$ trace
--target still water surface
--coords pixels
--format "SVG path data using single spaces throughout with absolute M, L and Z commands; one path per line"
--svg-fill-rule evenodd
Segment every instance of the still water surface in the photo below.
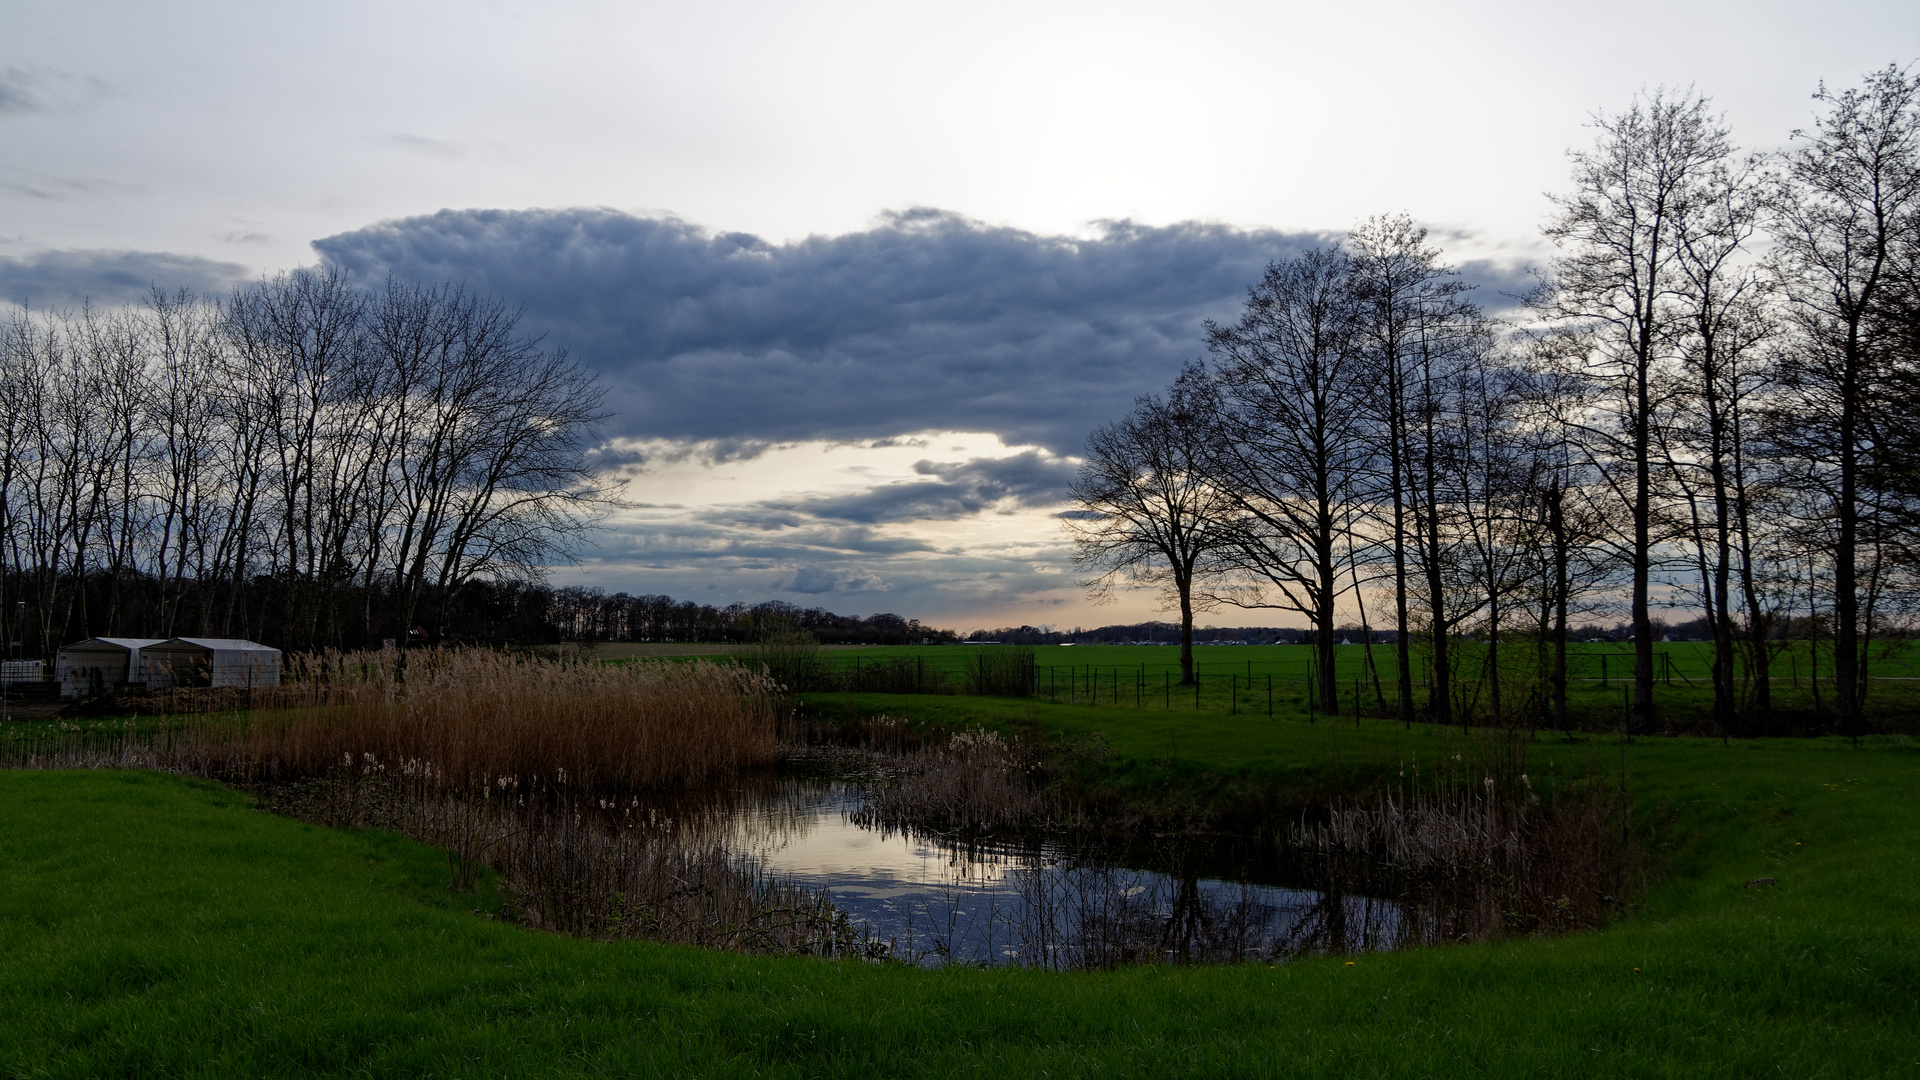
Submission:
M 963 846 L 924 832 L 872 827 L 860 821 L 861 790 L 857 785 L 784 778 L 733 800 L 701 830 L 769 875 L 830 892 L 833 902 L 859 926 L 901 958 L 929 964 L 948 962 L 1070 967 L 1159 959 L 1244 960 L 1326 949 L 1345 951 L 1391 947 L 1402 922 L 1394 904 L 1364 897 L 1331 898 L 1315 891 L 1138 868 L 1111 854 L 1044 841 Z

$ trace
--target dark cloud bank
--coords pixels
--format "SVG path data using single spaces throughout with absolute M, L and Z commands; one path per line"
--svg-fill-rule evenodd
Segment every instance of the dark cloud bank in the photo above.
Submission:
M 744 233 L 711 233 L 684 222 L 597 210 L 451 211 L 374 226 L 316 242 L 321 257 L 362 277 L 457 281 L 525 306 L 528 322 L 610 379 L 617 434 L 740 443 L 816 438 L 865 439 L 933 429 L 989 431 L 1066 454 L 1078 451 L 1089 428 L 1124 411 L 1135 396 L 1163 386 L 1200 347 L 1202 320 L 1231 317 L 1266 263 L 1326 240 L 1318 235 L 1189 223 L 1159 228 L 1114 222 L 1091 240 L 1044 236 L 926 209 L 891 215 L 869 231 L 776 245 Z
M 194 256 L 151 252 L 85 250 L 77 251 L 46 251 L 24 256 L 0 256 L 0 301 L 42 308 L 74 307 L 86 301 L 104 307 L 141 302 L 156 287 L 169 292 L 184 288 L 197 293 L 219 295 L 247 277 L 244 266 Z
M 808 439 L 879 441 L 931 430 L 985 431 L 1041 450 L 956 463 L 923 460 L 914 479 L 847 495 L 800 497 L 697 510 L 683 521 L 606 534 L 581 574 L 597 582 L 710 597 L 886 593 L 900 609 L 928 614 L 1032 597 L 1064 580 L 1036 572 L 1025 549 L 948 551 L 886 532 L 887 523 L 944 520 L 1059 502 L 1088 431 L 1124 412 L 1136 396 L 1162 388 L 1185 360 L 1200 354 L 1203 321 L 1231 319 L 1267 263 L 1331 241 L 1331 235 L 1189 223 L 1158 227 L 1109 222 L 1091 240 L 1041 235 L 926 209 L 894 214 L 864 232 L 785 243 L 603 209 L 453 211 L 376 225 L 315 242 L 321 258 L 371 285 L 388 275 L 419 282 L 455 281 L 525 308 L 526 325 L 606 377 L 613 435 L 697 443 L 712 457 L 751 456 L 772 443 Z M 94 251 L 0 258 L 0 298 L 45 306 L 138 301 L 153 285 L 219 294 L 247 277 L 243 267 L 181 255 Z M 1512 270 L 1477 263 L 1463 268 L 1492 309 L 1519 286 Z M 607 463 L 635 465 L 614 450 Z
M 1194 223 L 1157 227 L 1107 222 L 1091 240 L 1041 235 L 928 209 L 891 214 L 866 231 L 776 245 L 749 234 L 713 232 L 673 218 L 644 218 L 601 209 L 448 211 L 371 226 L 315 242 L 320 257 L 370 283 L 389 275 L 420 282 L 457 281 L 525 308 L 527 325 L 607 377 L 616 435 L 712 442 L 721 456 L 795 439 L 864 440 L 938 429 L 988 431 L 1064 454 L 1077 453 L 1089 429 L 1122 413 L 1136 396 L 1163 387 L 1184 360 L 1200 354 L 1204 319 L 1230 319 L 1267 263 L 1333 239 L 1330 235 Z M 0 300 L 43 307 L 138 302 L 153 286 L 219 294 L 250 276 L 242 265 L 170 253 L 92 250 L 0 257 Z M 1478 263 L 1464 268 L 1491 308 L 1516 284 L 1513 272 Z
M 891 215 L 869 230 L 778 245 L 741 233 L 715 233 L 675 219 L 578 209 L 543 211 L 448 211 L 374 226 L 316 242 L 321 258 L 370 283 L 389 275 L 416 281 L 455 281 L 524 306 L 528 325 L 607 377 L 615 435 L 698 443 L 713 457 L 751 456 L 771 443 L 809 439 L 873 441 L 937 430 L 994 432 L 1009 444 L 1040 446 L 1006 458 L 920 463 L 914 478 L 844 495 L 782 498 L 697 510 L 688 518 L 606 535 L 583 577 L 704 596 L 860 594 L 927 617 L 1000 605 L 1039 622 L 1067 579 L 1035 568 L 1064 556 L 1015 541 L 954 551 L 889 532 L 889 523 L 950 520 L 1059 503 L 1089 430 L 1122 414 L 1137 396 L 1162 388 L 1202 346 L 1203 321 L 1232 319 L 1266 264 L 1335 239 L 1329 235 L 1187 223 L 1158 228 L 1110 222 L 1089 240 L 1039 235 L 927 209 Z M 1516 286 L 1514 276 L 1481 263 L 1464 268 L 1493 308 Z

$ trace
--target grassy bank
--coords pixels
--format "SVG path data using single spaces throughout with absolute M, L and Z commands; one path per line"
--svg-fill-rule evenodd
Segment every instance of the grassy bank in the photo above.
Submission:
M 1920 752 L 1904 740 L 1873 739 L 1857 751 L 1836 740 L 1735 744 L 1688 740 L 1533 745 L 1530 769 L 1584 769 L 1601 753 L 1663 827 L 1666 874 L 1621 921 L 1598 933 L 1256 967 L 1131 970 L 1099 975 L 905 968 L 715 953 L 652 944 L 588 942 L 536 933 L 474 912 L 498 908 L 485 882 L 475 894 L 450 893 L 442 854 L 383 834 L 323 830 L 256 811 L 247 797 L 210 785 L 150 774 L 0 772 L 0 1072 L 15 1076 L 174 1075 L 867 1075 L 1742 1076 L 1912 1075 L 1920 1056 Z M 1413 758 L 1443 760 L 1466 749 L 1452 732 L 1256 722 L 1251 718 L 916 697 L 852 703 L 930 720 L 1036 725 L 1057 738 L 1104 736 L 1116 768 L 1149 783 L 1351 784 Z

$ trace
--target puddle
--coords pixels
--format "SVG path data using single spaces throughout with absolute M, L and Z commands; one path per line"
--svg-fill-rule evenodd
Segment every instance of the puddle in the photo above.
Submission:
M 938 837 L 858 824 L 861 791 L 856 785 L 779 777 L 675 806 L 669 830 L 717 842 L 771 876 L 830 893 L 834 904 L 899 959 L 925 964 L 960 963 L 1075 968 L 1158 960 L 1225 962 L 1292 955 L 1304 951 L 1357 951 L 1394 947 L 1403 926 L 1399 907 L 1387 901 L 1210 877 L 1184 877 L 1122 864 L 1105 853 L 1042 843 L 959 846 Z

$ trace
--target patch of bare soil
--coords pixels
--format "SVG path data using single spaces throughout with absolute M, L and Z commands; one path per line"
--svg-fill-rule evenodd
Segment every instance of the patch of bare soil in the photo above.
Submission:
M 69 702 L 55 698 L 33 698 L 26 700 L 7 700 L 5 714 L 7 719 L 18 721 L 32 721 L 52 719 L 64 715 Z

